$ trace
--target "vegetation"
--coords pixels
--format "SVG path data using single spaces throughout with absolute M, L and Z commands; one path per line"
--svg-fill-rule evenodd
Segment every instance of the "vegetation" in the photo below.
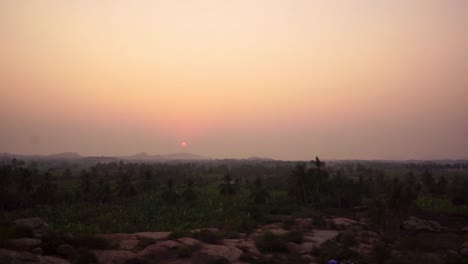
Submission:
M 318 158 L 310 162 L 258 161 L 234 161 L 230 160 L 206 162 L 139 163 L 112 162 L 91 164 L 60 161 L 41 161 L 0 160 L 0 240 L 21 237 L 32 237 L 32 230 L 6 223 L 15 219 L 33 216 L 43 217 L 57 233 L 51 233 L 42 239 L 45 253 L 53 254 L 58 245 L 69 244 L 81 250 L 73 254 L 76 263 L 93 263 L 95 256 L 88 249 L 111 248 L 106 241 L 88 234 L 105 233 L 124 233 L 165 230 L 172 231 L 170 239 L 190 236 L 210 244 L 220 244 L 222 238 L 239 238 L 241 233 L 249 233 L 262 223 L 281 222 L 287 233 L 281 236 L 266 232 L 254 241 L 260 251 L 275 254 L 289 253 L 288 243 L 302 243 L 303 236 L 294 219 L 298 217 L 310 217 L 315 226 L 326 227 L 327 223 L 321 214 L 328 212 L 349 212 L 356 207 L 367 207 L 371 223 L 370 227 L 386 240 L 372 245 L 374 263 L 403 263 L 401 259 L 390 256 L 390 243 L 411 259 L 429 261 L 430 256 L 409 254 L 414 251 L 434 249 L 423 244 L 416 238 L 403 233 L 400 229 L 404 220 L 411 215 L 468 217 L 468 163 L 437 164 L 429 163 L 422 164 L 365 162 L 333 162 L 326 164 Z M 329 241 L 316 250 L 317 257 L 323 261 L 332 256 L 337 259 L 355 259 L 359 257 L 352 247 L 359 243 L 353 230 L 341 232 L 336 241 Z M 252 263 L 276 263 L 274 259 L 244 255 Z M 178 257 L 190 257 L 194 249 L 189 247 L 180 247 L 177 252 Z M 200 227 L 218 227 L 222 232 L 214 232 L 209 229 L 203 229 L 197 232 L 188 231 Z M 143 248 L 155 242 L 150 240 L 140 240 L 138 247 Z M 296 259 L 282 259 L 283 263 L 301 263 Z M 457 257 L 447 257 L 448 262 L 457 263 Z M 72 241 L 63 232 L 75 234 Z

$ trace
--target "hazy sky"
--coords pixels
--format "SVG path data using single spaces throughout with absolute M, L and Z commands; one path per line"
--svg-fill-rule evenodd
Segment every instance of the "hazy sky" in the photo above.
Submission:
M 68 151 L 75 151 L 85 155 L 116 155 L 143 152 L 154 153 L 191 152 L 214 157 L 248 157 L 254 155 L 285 159 L 310 159 L 317 155 L 326 158 L 400 159 L 417 158 L 468 158 L 468 0 L 341 0 L 237 0 L 233 1 L 207 0 L 74 0 L 0 0 L 0 151 L 27 154 L 45 154 Z M 181 148 L 182 140 L 189 145 Z

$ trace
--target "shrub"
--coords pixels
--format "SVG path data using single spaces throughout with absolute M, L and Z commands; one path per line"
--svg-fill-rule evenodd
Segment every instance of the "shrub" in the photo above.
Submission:
M 0 240 L 4 239 L 8 239 L 23 238 L 33 237 L 33 231 L 30 227 L 21 225 L 17 225 L 13 223 L 0 223 Z
M 178 230 L 171 232 L 168 236 L 168 240 L 173 240 L 185 237 L 189 234 L 188 233 L 184 231 Z
M 67 236 L 62 233 L 56 232 L 48 232 L 42 239 L 42 248 L 46 254 L 57 254 L 56 250 L 60 245 L 64 244 L 68 244 L 71 242 L 71 238 Z
M 282 224 L 283 228 L 287 230 L 289 230 L 294 226 L 295 222 L 293 218 L 289 217 L 288 217 L 284 219 L 283 218 Z
M 209 229 L 202 229 L 202 230 L 192 233 L 193 238 L 197 239 L 206 243 L 215 244 L 219 244 L 221 239 L 220 236 L 211 230 Z
M 150 245 L 154 244 L 157 241 L 151 238 L 145 237 L 141 237 L 139 241 L 138 242 L 137 247 L 141 249 L 143 249 L 149 246 Z
M 299 244 L 303 242 L 303 234 L 301 231 L 297 230 L 291 230 L 282 236 L 283 240 L 287 242 L 293 242 Z
M 224 257 L 221 257 L 219 258 L 212 263 L 214 264 L 228 264 L 230 263 L 228 259 Z
M 351 230 L 347 230 L 341 233 L 338 240 L 346 247 L 350 247 L 356 244 L 357 242 L 355 238 L 355 235 L 353 231 Z
M 255 242 L 258 249 L 263 252 L 288 252 L 287 246 L 286 245 L 284 241 L 281 237 L 270 232 L 266 232 L 255 240 Z
M 385 262 L 391 255 L 391 251 L 389 247 L 386 243 L 379 241 L 381 242 L 378 242 L 374 245 L 373 252 L 376 263 L 380 264 Z
M 191 257 L 192 253 L 192 249 L 188 246 L 184 245 L 182 245 L 178 247 L 177 252 L 177 256 L 181 258 L 186 258 Z
M 318 255 L 321 261 L 325 263 L 327 260 L 331 259 L 335 259 L 339 261 L 345 260 L 356 259 L 360 256 L 359 255 L 358 253 L 348 248 L 342 246 L 330 240 L 326 242 L 319 248 L 318 248 L 314 251 L 314 255 Z
M 82 234 L 77 236 L 72 239 L 71 244 L 78 248 L 94 249 L 98 249 L 102 250 L 111 248 L 111 246 L 108 241 L 103 238 L 92 235 L 86 234 Z
M 240 237 L 240 233 L 236 231 L 224 231 L 221 236 L 224 238 L 229 239 L 239 239 Z
M 78 250 L 78 253 L 76 259 L 72 262 L 75 264 L 97 264 L 98 262 L 95 254 L 91 251 L 83 248 Z

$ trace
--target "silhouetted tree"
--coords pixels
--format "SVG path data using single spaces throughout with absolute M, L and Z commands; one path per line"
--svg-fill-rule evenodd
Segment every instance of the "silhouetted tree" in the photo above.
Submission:
M 288 181 L 288 192 L 289 196 L 294 198 L 300 205 L 308 205 L 309 203 L 308 186 L 307 181 L 306 164 L 302 162 L 297 163 Z
M 255 179 L 251 192 L 250 196 L 252 201 L 257 204 L 265 204 L 269 200 L 270 196 L 269 192 L 265 189 L 263 185 L 263 181 L 261 177 L 257 176 Z
M 173 203 L 177 201 L 178 199 L 178 195 L 175 190 L 174 188 L 174 184 L 172 179 L 168 179 L 166 183 L 166 187 L 164 191 L 162 192 L 161 196 L 164 201 L 168 203 Z
M 232 196 L 236 194 L 237 192 L 236 184 L 235 183 L 229 172 L 228 172 L 224 174 L 223 179 L 223 183 L 220 184 L 219 189 L 220 190 L 220 194 L 224 196 Z

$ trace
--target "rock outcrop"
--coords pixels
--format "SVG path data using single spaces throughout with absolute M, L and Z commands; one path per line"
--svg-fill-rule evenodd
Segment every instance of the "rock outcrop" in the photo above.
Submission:
M 408 231 L 417 232 L 439 232 L 447 229 L 443 227 L 437 222 L 428 220 L 424 220 L 416 217 L 410 217 L 410 219 L 403 222 L 402 226 L 404 230 Z

